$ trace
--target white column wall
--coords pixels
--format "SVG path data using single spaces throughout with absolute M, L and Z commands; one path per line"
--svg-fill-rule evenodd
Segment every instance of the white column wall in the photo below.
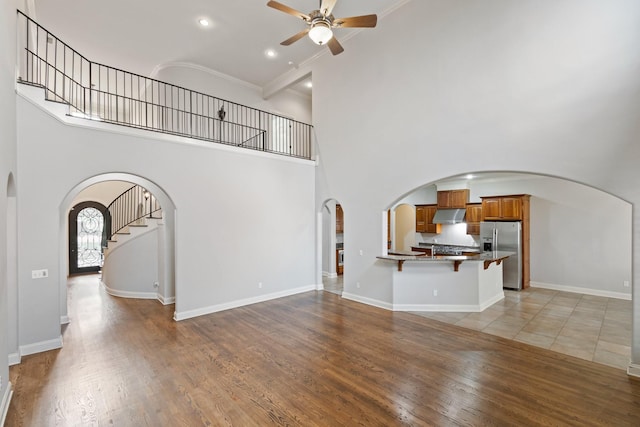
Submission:
M 374 31 L 363 32 L 347 42 L 344 54 L 336 57 L 324 56 L 314 68 L 314 123 L 321 153 L 317 177 L 317 206 L 331 196 L 345 205 L 345 222 L 350 225 L 345 235 L 345 256 L 350 260 L 345 275 L 345 292 L 380 301 L 391 301 L 388 266 L 378 266 L 374 257 L 381 252 L 380 213 L 405 193 L 424 184 L 458 174 L 481 171 L 515 171 L 541 173 L 577 181 L 608 192 L 637 206 L 640 202 L 640 147 L 637 130 L 640 117 L 640 50 L 636 49 L 640 34 L 640 3 L 633 0 L 558 0 L 554 2 L 490 0 L 480 2 L 428 0 L 410 2 L 385 18 Z M 640 292 L 640 212 L 633 209 L 633 267 L 632 286 L 635 295 Z M 632 364 L 640 364 L 640 298 L 634 300 Z M 333 93 L 341 93 L 341 102 L 334 102 Z
M 11 296 L 15 294 L 15 284 L 8 284 L 8 277 L 14 273 L 8 268 L 7 259 L 10 252 L 15 251 L 15 247 L 11 248 L 7 246 L 7 229 L 9 225 L 9 209 L 14 210 L 8 204 L 7 194 L 9 177 L 12 173 L 14 178 L 17 182 L 16 161 L 16 139 L 15 82 L 16 10 L 22 3 L 15 0 L 7 0 L 0 3 L 0 100 L 0 165 L 0 334 L 0 423 L 8 404 L 9 392 L 8 345 L 9 335 L 15 337 L 16 329 L 15 315 L 9 322 L 8 299 L 8 287 L 12 286 Z M 15 313 L 15 307 L 12 307 L 12 313 Z M 13 328 L 10 335 L 8 328 Z

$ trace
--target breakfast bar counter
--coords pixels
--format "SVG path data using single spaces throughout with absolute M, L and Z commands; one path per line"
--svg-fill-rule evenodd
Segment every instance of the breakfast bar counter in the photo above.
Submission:
M 453 262 L 454 267 L 454 271 L 458 271 L 459 265 L 464 261 L 483 261 L 486 270 L 491 263 L 496 262 L 498 265 L 503 260 L 514 254 L 514 252 L 500 251 L 496 251 L 492 252 L 485 252 L 474 255 L 436 255 L 432 256 L 410 252 L 405 253 L 399 252 L 392 252 L 388 255 L 376 257 L 379 259 L 394 261 L 398 262 L 398 271 L 402 271 L 402 267 L 405 261 L 430 262 L 445 262 L 449 261 Z
M 390 266 L 395 266 L 393 274 L 393 309 L 397 311 L 421 311 L 480 312 L 504 298 L 502 261 L 515 253 L 512 252 L 496 251 L 482 253 L 475 255 L 439 255 L 431 256 L 401 255 L 386 255 L 376 257 L 382 262 L 390 262 Z

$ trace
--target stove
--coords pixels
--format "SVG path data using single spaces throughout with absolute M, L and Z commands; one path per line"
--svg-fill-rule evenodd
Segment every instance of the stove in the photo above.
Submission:
M 432 251 L 432 255 L 461 255 L 463 251 L 462 248 L 454 246 L 434 246 Z

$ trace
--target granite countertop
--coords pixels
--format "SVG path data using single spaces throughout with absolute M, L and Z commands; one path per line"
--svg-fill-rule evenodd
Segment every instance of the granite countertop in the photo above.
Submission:
M 426 252 L 416 251 L 393 250 L 392 250 L 389 250 L 388 253 L 391 256 L 426 256 Z
M 414 261 L 425 262 L 448 261 L 489 261 L 491 262 L 501 260 L 507 258 L 512 255 L 515 255 L 515 252 L 503 251 L 494 251 L 492 252 L 483 252 L 476 255 L 444 255 L 426 256 L 404 255 L 394 255 L 390 254 L 385 256 L 377 256 L 378 259 L 397 261 Z

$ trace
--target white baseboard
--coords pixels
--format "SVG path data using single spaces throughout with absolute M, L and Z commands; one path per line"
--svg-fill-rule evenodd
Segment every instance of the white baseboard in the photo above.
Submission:
M 393 304 L 382 301 L 369 298 L 354 294 L 343 292 L 342 294 L 342 298 L 372 306 L 384 309 L 393 311 L 394 309 Z
M 237 300 L 229 302 L 201 308 L 174 313 L 174 320 L 179 321 L 199 316 L 210 314 L 217 312 L 257 303 L 293 295 L 305 292 L 316 290 L 316 285 L 310 285 L 304 287 L 296 288 L 284 291 L 267 294 L 240 300 Z
M 63 344 L 61 334 L 58 338 L 22 346 L 19 347 L 20 356 L 24 356 L 56 349 L 62 348 Z
M 158 294 L 155 292 L 140 292 L 122 291 L 109 288 L 105 283 L 101 281 L 100 283 L 101 285 L 109 295 L 125 298 L 140 299 L 158 299 Z
M 329 278 L 331 279 L 339 277 L 337 273 L 332 273 L 324 271 L 323 270 L 322 275 L 324 277 Z
M 164 305 L 168 305 L 176 303 L 175 302 L 175 296 L 171 297 L 165 297 L 159 294 L 157 294 L 157 298 L 159 302 L 160 302 Z
M 393 310 L 396 311 L 431 312 L 481 312 L 497 302 L 504 299 L 504 292 L 480 304 L 455 305 L 441 304 L 443 305 L 433 304 L 393 304 Z
M 550 284 L 541 282 L 537 282 L 531 281 L 530 284 L 531 287 L 547 289 L 567 292 L 584 294 L 589 295 L 628 300 L 632 299 L 631 293 L 626 293 L 600 290 L 588 288 Z
M 62 317 L 61 315 L 60 321 L 61 325 L 69 324 L 70 323 L 70 319 L 69 319 L 68 315 L 63 315 Z
M 7 387 L 0 403 L 0 426 L 4 426 L 9 407 L 13 394 L 13 388 L 11 382 L 7 382 Z
M 630 376 L 639 377 L 640 379 L 640 365 L 636 364 L 630 363 L 627 370 L 627 374 Z
M 8 364 L 9 366 L 13 366 L 21 363 L 21 358 L 20 354 L 16 353 L 10 353 L 8 356 Z M 1 423 L 0 425 L 1 427 Z

